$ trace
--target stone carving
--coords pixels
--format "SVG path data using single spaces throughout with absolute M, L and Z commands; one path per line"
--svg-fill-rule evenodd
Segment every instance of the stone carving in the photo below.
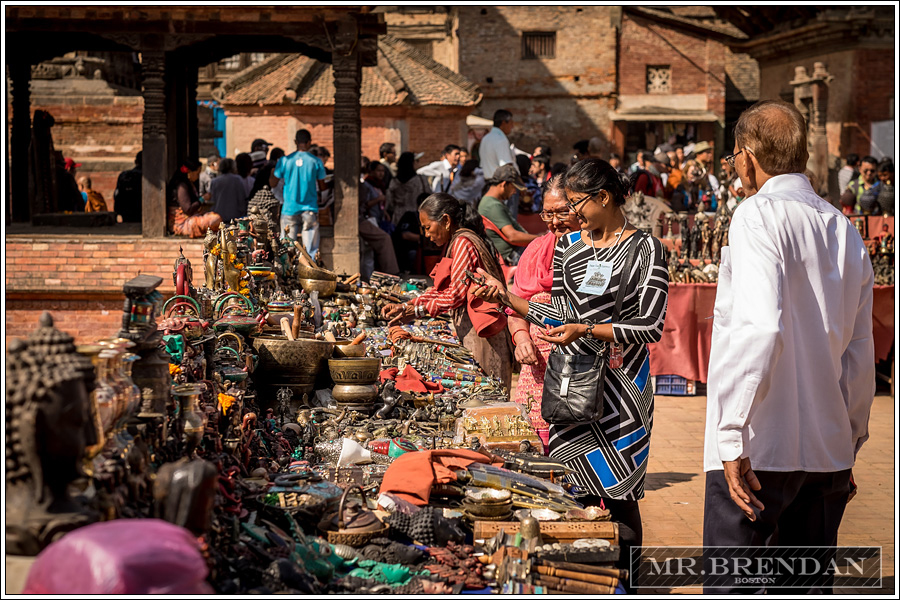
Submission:
M 72 337 L 54 328 L 51 315 L 45 312 L 40 319 L 40 326 L 27 341 L 15 340 L 10 343 L 7 361 L 6 405 L 6 547 L 9 554 L 33 556 L 67 532 L 95 521 L 97 517 L 69 495 L 68 485 L 82 475 L 81 466 L 87 445 L 96 443 L 97 436 L 90 410 L 88 385 L 93 385 L 93 373 L 90 361 L 76 352 Z

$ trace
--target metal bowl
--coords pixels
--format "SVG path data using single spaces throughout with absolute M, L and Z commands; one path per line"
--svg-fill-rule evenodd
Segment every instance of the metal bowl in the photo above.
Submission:
M 583 509 L 577 508 L 571 509 L 564 514 L 565 520 L 576 521 L 604 521 L 610 519 L 610 511 L 596 506 L 591 506 Z
M 378 395 L 378 387 L 374 384 L 338 384 L 332 390 L 332 395 L 337 402 L 339 407 L 346 405 L 373 404 L 374 400 Z
M 303 290 L 310 295 L 314 291 L 318 291 L 319 295 L 319 298 L 327 298 L 334 294 L 337 284 L 335 280 L 314 279 L 300 278 L 299 281 Z
M 332 355 L 335 343 L 323 340 L 307 339 L 288 340 L 282 337 L 258 336 L 252 342 L 259 356 L 259 362 L 254 377 L 271 388 L 290 387 L 300 394 L 313 392 L 316 377 L 322 368 L 325 360 Z
M 489 504 L 495 503 L 499 504 L 504 503 L 511 499 L 511 492 L 508 490 L 499 490 L 487 488 L 467 487 L 465 491 L 466 498 L 474 502 Z
M 528 517 L 532 517 L 540 521 L 556 521 L 562 518 L 561 514 L 549 509 L 520 509 L 515 511 L 515 517 L 520 521 Z
M 336 281 L 337 278 L 335 274 L 323 269 L 309 267 L 301 263 L 297 265 L 298 277 L 302 279 L 322 280 L 331 281 Z
M 366 348 L 365 344 L 359 344 L 351 345 L 349 340 L 340 340 L 336 343 L 334 353 L 336 357 L 341 358 L 364 357 L 366 353 Z
M 363 357 L 359 358 L 329 359 L 328 364 L 331 375 L 336 384 L 370 384 L 378 381 L 381 365 L 381 358 L 374 358 Z

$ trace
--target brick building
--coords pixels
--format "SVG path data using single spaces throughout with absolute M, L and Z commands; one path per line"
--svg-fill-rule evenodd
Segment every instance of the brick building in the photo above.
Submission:
M 439 159 L 439 150 L 449 143 L 463 143 L 466 135 L 466 117 L 481 100 L 482 94 L 476 85 L 407 44 L 388 35 L 378 38 L 378 66 L 363 67 L 361 89 L 362 155 L 377 159 L 379 146 L 385 142 L 394 142 L 401 149 L 425 152 L 422 162 Z M 213 92 L 225 111 L 228 152 L 249 151 L 252 139 L 263 138 L 288 152 L 294 151 L 294 135 L 301 127 L 310 130 L 314 142 L 333 150 L 333 75 L 330 66 L 305 56 L 277 54 L 225 81 L 220 89 Z
M 715 6 L 715 12 L 738 27 L 748 36 L 744 42 L 731 43 L 732 50 L 751 56 L 759 65 L 759 99 L 780 99 L 795 103 L 808 119 L 811 156 L 810 167 L 823 183 L 821 191 L 836 201 L 838 195 L 836 174 L 847 154 L 895 157 L 895 27 L 893 6 L 754 7 L 751 12 L 742 8 Z

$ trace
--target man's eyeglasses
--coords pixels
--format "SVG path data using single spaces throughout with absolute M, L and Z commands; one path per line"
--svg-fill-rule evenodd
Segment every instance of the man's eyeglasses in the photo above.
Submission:
M 727 155 L 723 157 L 723 160 L 727 161 L 730 167 L 734 168 L 735 162 L 736 157 L 743 153 L 743 150 L 746 149 L 750 154 L 754 154 L 752 150 L 748 148 L 744 148 L 738 152 L 733 154 Z
M 574 215 L 574 211 L 568 209 L 564 211 L 557 211 L 553 212 L 543 211 L 540 214 L 540 218 L 545 222 L 552 222 L 554 218 L 558 219 L 560 222 L 564 221 Z
M 723 158 L 728 164 L 730 167 L 734 168 L 735 164 L 735 160 L 737 156 L 741 154 L 744 151 L 742 150 L 738 152 L 733 154 L 727 155 Z

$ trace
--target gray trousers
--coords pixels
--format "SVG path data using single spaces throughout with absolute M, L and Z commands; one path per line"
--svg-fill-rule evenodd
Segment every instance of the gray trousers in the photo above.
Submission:
M 764 504 L 765 510 L 755 511 L 758 520 L 751 522 L 731 499 L 728 486 L 722 470 L 706 472 L 703 542 L 704 547 L 717 546 L 836 546 L 837 534 L 850 492 L 850 470 L 827 473 L 754 471 L 761 485 L 761 490 L 753 494 Z M 762 589 L 749 587 L 705 587 L 703 593 L 712 594 L 737 593 L 761 593 Z M 766 586 L 766 593 L 782 593 L 789 594 L 830 592 L 830 583 L 822 587 L 813 589 L 779 589 Z M 707 552 L 705 558 L 705 572 L 711 572 Z

